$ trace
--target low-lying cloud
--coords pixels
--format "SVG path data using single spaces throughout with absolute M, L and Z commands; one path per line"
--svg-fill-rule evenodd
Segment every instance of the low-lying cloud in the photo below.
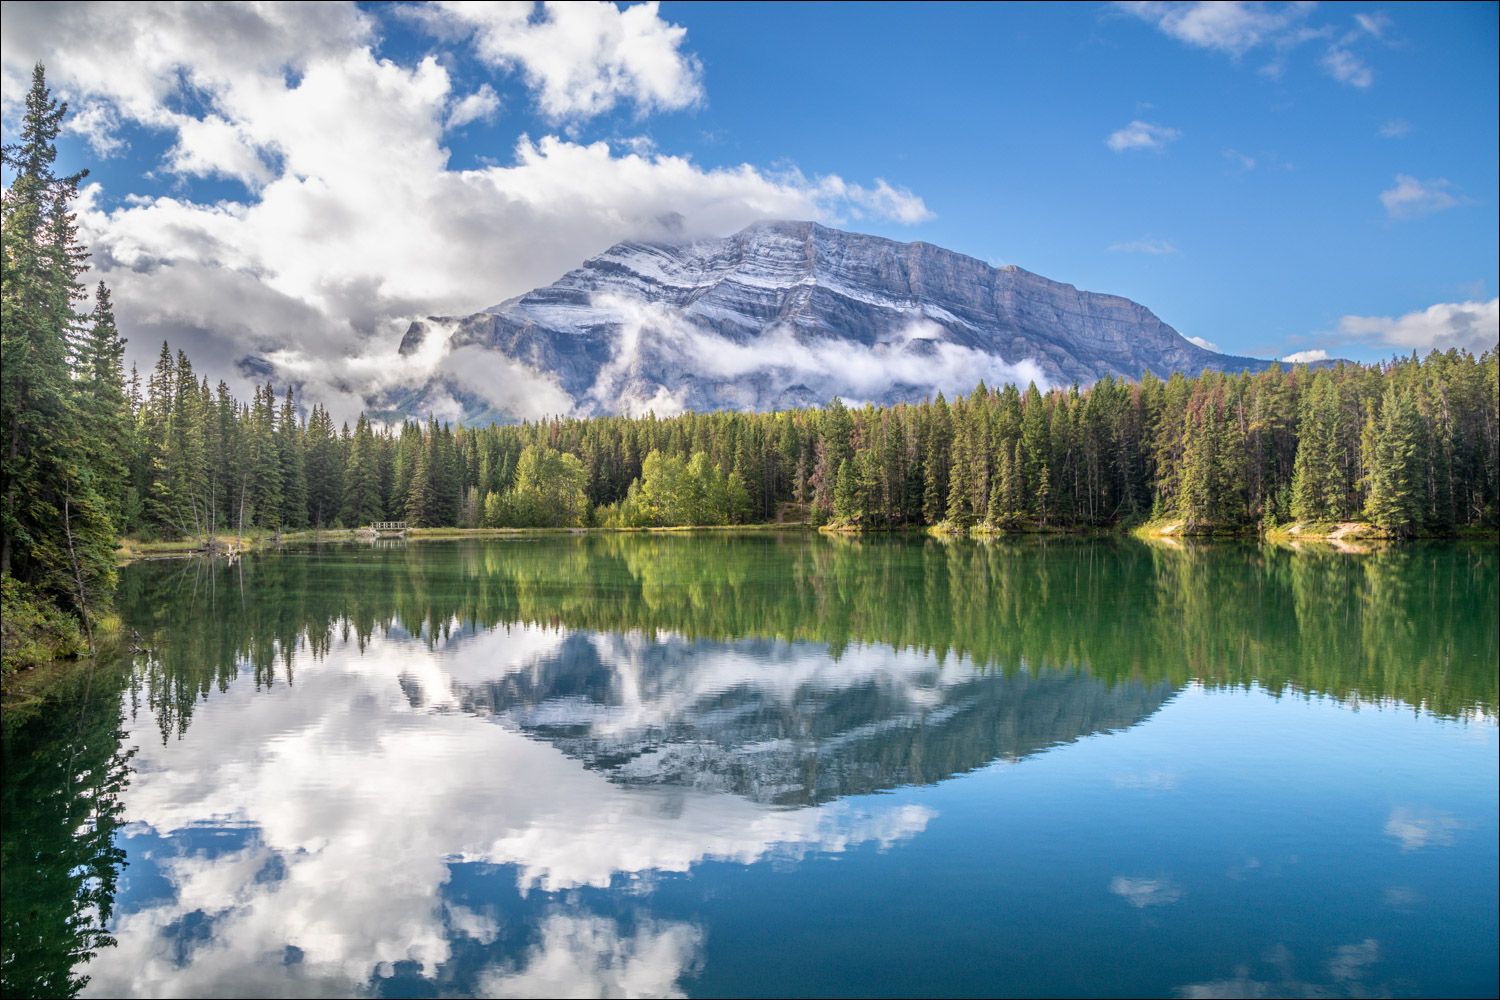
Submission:
M 5 120 L 13 122 L 36 62 L 45 62 L 50 86 L 76 110 L 68 123 L 103 155 L 117 155 L 140 130 L 166 142 L 156 175 L 231 182 L 230 194 L 196 201 L 184 188 L 150 197 L 91 186 L 79 203 L 80 236 L 93 251 L 91 274 L 111 285 L 130 361 L 149 369 L 164 338 L 241 394 L 249 388 L 234 364 L 250 354 L 272 361 L 280 379 L 305 383 L 304 403 L 324 402 L 344 421 L 392 381 L 415 384 L 428 373 L 395 350 L 412 318 L 467 314 L 550 281 L 619 240 L 725 235 L 762 219 L 871 220 L 908 224 L 932 217 L 921 197 L 887 179 L 860 180 L 745 164 L 708 167 L 628 136 L 608 142 L 577 141 L 575 124 L 617 108 L 641 114 L 687 108 L 702 100 L 704 75 L 681 27 L 663 20 L 656 5 L 568 4 L 532 13 L 531 5 L 361 9 L 351 4 L 258 6 L 6 5 L 1 67 Z M 450 54 L 470 51 L 490 72 L 516 74 L 562 134 L 497 136 L 508 156 L 464 170 L 450 161 L 449 133 L 501 117 L 500 97 L 489 83 L 463 78 Z M 382 17 L 415 17 L 448 51 L 398 62 L 382 51 Z M 559 412 L 559 400 L 543 385 L 517 412 Z M 522 376 L 501 366 L 489 394 L 509 398 Z M 478 370 L 465 366 L 454 374 L 473 383 Z
M 762 383 L 745 408 L 767 408 L 784 391 L 801 385 L 822 403 L 836 395 L 853 404 L 885 397 L 895 385 L 915 387 L 919 391 L 952 395 L 971 392 L 981 378 L 991 385 L 1014 383 L 1023 387 L 1032 381 L 1044 390 L 1049 384 L 1040 366 L 1030 358 L 1011 364 L 998 356 L 950 341 L 941 325 L 917 312 L 901 330 L 870 345 L 848 339 L 810 336 L 784 324 L 773 325 L 751 340 L 737 341 L 699 327 L 677 309 L 613 294 L 597 295 L 592 303 L 599 316 L 617 328 L 616 349 L 588 392 L 588 405 L 603 410 L 623 404 L 627 412 L 672 415 L 687 407 L 679 388 L 639 379 L 644 372 L 666 369 L 709 381 L 736 382 L 753 377 Z
M 1433 350 L 1445 351 L 1454 347 L 1477 354 L 1494 347 L 1500 339 L 1500 297 L 1486 302 L 1441 303 L 1395 317 L 1346 315 L 1340 319 L 1332 336 L 1343 343 L 1417 350 L 1423 353 Z
M 1442 352 L 1455 349 L 1479 355 L 1500 345 L 1500 297 L 1486 301 L 1440 303 L 1397 316 L 1373 316 L 1345 315 L 1338 320 L 1333 329 L 1314 333 L 1308 338 L 1318 345 L 1287 354 L 1281 360 L 1291 363 L 1321 361 L 1337 355 L 1340 348 L 1356 348 L 1392 353 L 1424 355 L 1434 350 Z

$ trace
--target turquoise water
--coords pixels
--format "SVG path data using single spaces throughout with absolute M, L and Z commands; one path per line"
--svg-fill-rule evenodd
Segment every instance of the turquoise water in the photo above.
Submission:
M 1225 544 L 1178 550 L 1119 540 L 986 545 L 898 539 L 858 543 L 807 535 L 672 535 L 334 546 L 253 556 L 238 564 L 146 562 L 123 571 L 121 609 L 148 649 L 6 732 L 6 993 L 64 983 L 96 996 L 895 995 L 1493 995 L 1497 989 L 1497 557 L 1492 545 L 1439 545 L 1365 554 Z

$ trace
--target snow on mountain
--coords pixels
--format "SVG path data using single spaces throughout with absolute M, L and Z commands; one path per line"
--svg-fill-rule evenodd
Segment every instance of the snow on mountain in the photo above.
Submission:
M 1000 268 L 926 243 L 902 243 L 803 222 L 756 223 L 730 237 L 673 243 L 626 242 L 616 245 L 551 284 L 465 318 L 431 318 L 411 324 L 399 348 L 403 356 L 444 352 L 443 375 L 416 392 L 384 401 L 396 411 L 415 412 L 457 404 L 466 423 L 506 418 L 524 394 L 542 393 L 561 410 L 584 414 L 780 409 L 825 403 L 835 394 L 851 402 L 915 401 L 937 393 L 967 393 L 977 382 L 1052 385 L 1091 382 L 1108 374 L 1137 378 L 1146 371 L 1261 370 L 1270 362 L 1215 353 L 1185 339 L 1143 306 L 1118 296 L 1086 292 L 1012 266 Z

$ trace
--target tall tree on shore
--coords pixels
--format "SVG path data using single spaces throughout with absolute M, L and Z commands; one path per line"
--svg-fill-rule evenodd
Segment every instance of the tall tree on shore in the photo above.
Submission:
M 0 253 L 0 571 L 37 586 L 66 605 L 85 609 L 89 592 L 110 589 L 114 579 L 113 534 L 109 503 L 102 497 L 79 417 L 70 343 L 80 323 L 73 305 L 85 295 L 79 280 L 87 253 L 77 241 L 71 202 L 86 171 L 62 177 L 55 175 L 56 142 L 67 107 L 50 96 L 42 65 L 37 64 L 26 100 L 19 143 L 4 146 L 2 160 L 16 175 L 3 198 Z
M 123 533 L 129 526 L 124 504 L 129 472 L 126 461 L 130 451 L 131 414 L 126 396 L 123 361 L 125 341 L 118 333 L 108 286 L 100 280 L 95 291 L 95 304 L 75 351 L 76 378 L 74 385 L 80 419 L 82 440 L 100 497 L 105 503 L 115 529 Z

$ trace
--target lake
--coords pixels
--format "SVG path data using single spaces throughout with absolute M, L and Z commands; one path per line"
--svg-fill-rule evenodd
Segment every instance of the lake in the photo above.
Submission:
M 327 545 L 252 555 L 233 565 L 196 560 L 137 563 L 122 570 L 119 607 L 143 650 L 83 674 L 58 698 L 5 727 L 4 979 L 6 995 L 173 996 L 1003 995 L 1008 996 L 1477 996 L 1497 993 L 1500 563 L 1494 542 L 1414 545 L 1382 552 L 1080 539 L 948 543 L 922 538 L 841 539 L 802 533 L 673 533 Z

